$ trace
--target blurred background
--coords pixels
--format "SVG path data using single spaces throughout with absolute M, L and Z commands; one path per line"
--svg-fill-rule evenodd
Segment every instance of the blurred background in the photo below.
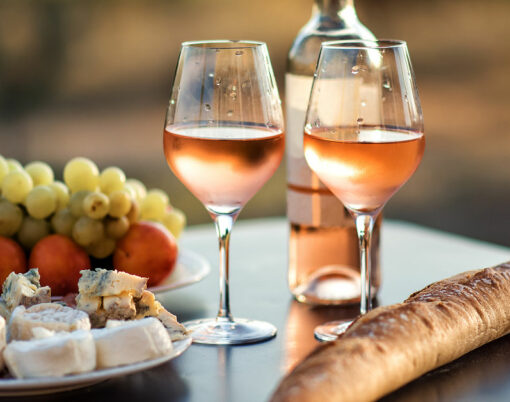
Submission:
M 26 162 L 33 160 L 47 161 L 60 173 L 67 160 L 78 155 L 90 157 L 102 168 L 118 164 L 129 176 L 143 180 L 150 187 L 161 187 L 169 193 L 173 205 L 184 210 L 191 224 L 210 221 L 204 209 L 177 180 L 166 165 L 162 149 L 162 129 L 177 57 L 181 41 L 218 38 L 262 40 L 268 43 L 273 65 L 282 95 L 287 51 L 299 29 L 310 17 L 312 0 L 153 0 L 147 1 L 93 0 L 49 1 L 1 0 L 0 5 L 0 154 Z M 385 210 L 385 217 L 401 219 L 510 246 L 510 173 L 506 163 L 510 158 L 510 49 L 507 42 L 510 37 L 510 0 L 432 0 L 426 1 L 392 0 L 359 0 L 355 3 L 361 21 L 378 37 L 404 39 L 408 42 L 420 92 L 426 125 L 427 149 L 421 166 L 410 182 L 393 198 Z M 285 214 L 285 173 L 283 165 L 277 173 L 241 213 L 241 219 Z

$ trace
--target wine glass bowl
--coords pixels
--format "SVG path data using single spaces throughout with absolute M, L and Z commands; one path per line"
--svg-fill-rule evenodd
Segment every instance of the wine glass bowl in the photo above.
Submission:
M 371 308 L 370 263 L 371 234 L 375 220 L 386 203 L 414 173 L 420 163 L 425 147 L 422 112 L 409 56 L 405 42 L 390 40 L 373 41 L 367 40 L 345 40 L 323 43 L 316 69 L 305 122 L 303 146 L 306 161 L 319 178 L 346 207 L 355 219 L 360 249 L 361 275 L 361 296 L 360 311 L 362 315 Z M 316 337 L 322 340 L 332 340 L 347 328 L 347 323 L 331 323 L 315 330 Z
M 260 42 L 237 41 L 184 42 L 179 58 L 166 120 L 163 140 L 165 156 L 169 166 L 182 183 L 202 202 L 215 222 L 220 246 L 220 307 L 216 318 L 195 320 L 184 324 L 191 330 L 194 342 L 214 344 L 239 344 L 256 342 L 274 337 L 277 329 L 269 323 L 243 319 L 234 319 L 230 311 L 229 294 L 229 239 L 233 224 L 243 207 L 273 174 L 281 162 L 284 150 L 283 119 L 281 105 L 266 46 Z

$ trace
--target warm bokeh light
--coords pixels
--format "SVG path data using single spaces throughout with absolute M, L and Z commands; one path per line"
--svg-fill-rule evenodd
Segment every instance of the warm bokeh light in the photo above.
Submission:
M 33 160 L 48 161 L 58 172 L 69 158 L 79 155 L 90 157 L 102 167 L 118 164 L 131 177 L 141 178 L 150 187 L 160 187 L 168 191 L 172 202 L 187 213 L 190 223 L 207 222 L 210 218 L 197 200 L 168 171 L 162 148 L 162 129 L 174 70 L 181 42 L 187 40 L 231 38 L 267 41 L 281 96 L 283 92 L 286 54 L 294 37 L 310 16 L 312 0 L 228 0 L 217 2 L 202 0 L 184 0 L 140 2 L 77 0 L 73 2 L 40 1 L 0 3 L 0 154 L 27 162 Z M 404 219 L 503 244 L 510 245 L 508 222 L 510 199 L 510 176 L 504 166 L 510 155 L 510 78 L 510 53 L 503 43 L 510 34 L 510 26 L 506 21 L 510 12 L 510 3 L 505 1 L 439 0 L 434 2 L 358 0 L 356 5 L 360 19 L 377 37 L 405 39 L 408 43 L 422 102 L 427 140 L 427 149 L 421 166 L 411 181 L 392 200 L 385 212 L 385 216 Z M 281 169 L 247 206 L 240 218 L 285 214 L 285 173 Z

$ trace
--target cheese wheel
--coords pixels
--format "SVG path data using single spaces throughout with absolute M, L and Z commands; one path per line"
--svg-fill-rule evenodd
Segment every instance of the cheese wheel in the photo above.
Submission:
M 32 328 L 40 327 L 59 332 L 63 331 L 68 332 L 81 329 L 88 330 L 91 328 L 89 317 L 84 311 L 77 310 L 55 303 L 42 303 L 26 309 L 22 306 L 16 307 L 11 316 L 9 326 L 9 339 L 14 340 L 30 340 L 33 336 Z
M 94 340 L 90 331 L 79 330 L 71 333 L 60 333 L 50 336 L 27 341 L 14 341 L 8 344 L 3 352 L 3 356 L 10 373 L 17 378 L 28 378 L 51 377 L 87 372 L 93 370 L 96 365 L 96 357 Z
M 102 368 L 113 367 L 140 362 L 169 354 L 173 348 L 169 335 L 161 322 L 155 318 L 150 317 L 139 320 L 127 321 L 108 320 L 104 329 L 93 329 L 92 332 L 96 345 L 96 353 L 97 367 Z

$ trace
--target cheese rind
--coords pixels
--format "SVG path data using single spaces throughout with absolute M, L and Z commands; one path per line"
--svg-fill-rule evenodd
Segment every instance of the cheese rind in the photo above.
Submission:
M 28 378 L 51 377 L 87 372 L 93 370 L 96 366 L 96 356 L 94 339 L 90 331 L 79 330 L 71 333 L 58 333 L 49 337 L 25 341 L 14 341 L 8 344 L 3 353 L 5 361 L 10 373 L 17 378 Z
M 18 306 L 13 312 L 9 324 L 9 337 L 13 340 L 30 340 L 33 336 L 32 328 L 39 327 L 54 331 L 62 331 L 69 332 L 81 329 L 88 330 L 92 327 L 88 316 L 85 312 L 54 303 L 42 303 L 26 309 L 22 306 Z
M 51 301 L 51 290 L 48 286 L 40 287 L 40 278 L 38 269 L 30 269 L 26 274 L 18 274 L 11 272 L 2 285 L 2 297 L 8 309 L 12 311 L 16 306 L 21 305 L 28 307 L 41 303 L 46 303 Z
M 92 296 L 117 296 L 124 292 L 128 291 L 132 292 L 134 296 L 139 297 L 146 288 L 148 278 L 143 278 L 120 271 L 115 270 L 111 271 L 105 269 L 97 268 L 94 270 L 84 270 L 80 271 L 81 275 L 78 284 L 80 294 Z
M 168 333 L 161 322 L 155 318 L 146 318 L 141 320 L 127 321 L 108 320 L 105 328 L 101 329 L 93 329 L 92 332 L 96 345 L 96 359 L 98 368 L 102 368 L 113 367 L 140 362 L 169 354 L 173 349 L 171 340 Z

